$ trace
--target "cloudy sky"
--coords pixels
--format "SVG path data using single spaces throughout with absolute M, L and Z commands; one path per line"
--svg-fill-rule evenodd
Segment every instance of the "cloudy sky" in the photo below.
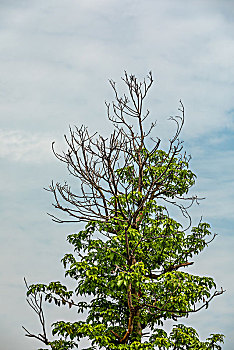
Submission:
M 192 272 L 214 277 L 218 286 L 227 290 L 225 294 L 215 299 L 209 309 L 193 316 L 187 323 L 196 327 L 203 339 L 211 333 L 223 333 L 227 336 L 223 350 L 233 350 L 234 335 L 232 331 L 234 316 L 234 284 L 233 279 L 234 217 L 234 138 L 234 2 L 230 0 L 60 0 L 0 0 L 0 91 L 1 223 L 0 326 L 1 346 L 6 350 L 27 350 L 36 349 L 42 345 L 25 337 L 22 324 L 33 331 L 40 331 L 37 318 L 25 302 L 24 275 L 30 283 L 63 280 L 63 270 L 59 259 L 71 249 L 65 241 L 66 235 L 79 229 L 79 225 L 60 225 L 52 223 L 46 212 L 51 211 L 52 197 L 42 188 L 49 185 L 52 179 L 62 181 L 68 178 L 66 170 L 52 155 L 50 142 L 55 141 L 59 151 L 64 147 L 63 136 L 68 130 L 69 125 L 87 125 L 91 131 L 98 131 L 107 135 L 111 128 L 107 121 L 104 101 L 114 99 L 107 80 L 111 78 L 121 84 L 120 78 L 125 70 L 142 78 L 152 69 L 155 83 L 150 93 L 148 103 L 152 119 L 158 122 L 157 136 L 167 139 L 169 127 L 168 117 L 176 113 L 181 98 L 186 108 L 186 121 L 182 136 L 185 148 L 192 156 L 191 167 L 199 175 L 195 191 L 207 199 L 194 211 L 195 218 L 201 215 L 212 224 L 213 231 L 219 234 L 213 243 L 197 260 Z M 65 311 L 48 307 L 48 324 L 54 320 L 70 317 Z

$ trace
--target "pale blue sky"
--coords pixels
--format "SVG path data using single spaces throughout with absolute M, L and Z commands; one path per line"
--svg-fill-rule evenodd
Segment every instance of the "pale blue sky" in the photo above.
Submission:
M 213 332 L 222 332 L 227 335 L 223 350 L 233 350 L 234 298 L 233 284 L 234 214 L 234 138 L 234 5 L 232 0 L 177 0 L 50 0 L 44 1 L 28 0 L 0 0 L 0 112 L 1 204 L 1 266 L 0 279 L 1 287 L 0 330 L 1 346 L 6 350 L 30 350 L 38 348 L 42 345 L 24 337 L 22 325 L 39 332 L 37 319 L 25 302 L 24 276 L 32 283 L 63 279 L 63 270 L 59 260 L 70 248 L 65 241 L 66 235 L 79 229 L 79 225 L 55 225 L 46 214 L 51 208 L 52 197 L 42 189 L 49 185 L 52 179 L 62 181 L 68 177 L 64 168 L 52 157 L 51 144 L 55 139 L 58 149 L 63 150 L 63 134 L 67 133 L 69 125 L 87 125 L 91 131 L 98 131 L 106 136 L 111 129 L 107 122 L 104 101 L 114 98 L 108 82 L 109 77 L 118 82 L 124 70 L 142 77 L 152 70 L 155 82 L 149 96 L 148 104 L 152 118 L 158 121 L 157 137 L 169 138 L 168 116 L 176 114 L 180 98 L 186 107 L 186 124 L 182 135 L 185 147 L 192 156 L 192 168 L 198 176 L 196 192 L 208 199 L 192 212 L 196 218 L 202 215 L 219 235 L 207 251 L 203 253 L 191 271 L 215 277 L 217 284 L 228 291 L 214 301 L 209 309 L 193 316 L 187 323 L 196 327 L 203 338 Z M 65 310 L 48 307 L 48 324 L 54 320 L 70 316 Z

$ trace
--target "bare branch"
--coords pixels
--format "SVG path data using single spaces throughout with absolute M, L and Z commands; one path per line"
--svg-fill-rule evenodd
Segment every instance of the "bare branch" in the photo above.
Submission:
M 36 292 L 33 295 L 32 293 L 30 297 L 26 299 L 30 307 L 35 311 L 39 318 L 40 323 L 42 328 L 42 332 L 44 333 L 36 335 L 29 332 L 26 328 L 22 326 L 22 327 L 26 332 L 25 336 L 29 337 L 33 337 L 41 341 L 47 345 L 49 344 L 49 341 L 47 337 L 45 323 L 45 319 L 43 310 L 42 305 L 42 294 L 41 296 L 40 292 L 38 296 Z M 24 281 L 27 289 L 28 291 L 29 289 L 26 279 L 24 277 Z

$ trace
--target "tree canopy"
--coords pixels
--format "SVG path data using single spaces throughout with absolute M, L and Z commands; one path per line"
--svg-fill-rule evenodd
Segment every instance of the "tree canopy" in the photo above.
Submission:
M 211 334 L 205 341 L 201 341 L 196 330 L 179 323 L 180 319 L 207 307 L 213 298 L 223 293 L 223 289 L 218 290 L 213 278 L 197 276 L 187 272 L 194 256 L 199 254 L 216 237 L 211 232 L 210 225 L 201 219 L 195 226 L 192 222 L 188 209 L 200 199 L 188 193 L 195 182 L 196 176 L 189 166 L 190 157 L 183 150 L 183 145 L 179 138 L 184 124 L 185 110 L 180 100 L 179 115 L 169 118 L 175 123 L 176 129 L 167 150 L 160 149 L 161 139 L 153 137 L 156 123 L 148 124 L 149 111 L 143 105 L 153 81 L 151 72 L 143 82 L 125 72 L 123 80 L 127 89 L 127 93 L 120 97 L 114 81 L 110 81 L 115 97 L 113 104 L 106 103 L 108 120 L 113 124 L 114 130 L 109 138 L 90 134 L 85 126 L 70 128 L 70 135 L 65 137 L 68 149 L 62 154 L 57 153 L 53 143 L 53 151 L 56 157 L 67 166 L 68 172 L 77 179 L 76 193 L 68 183 L 52 183 L 48 189 L 53 195 L 55 208 L 64 215 L 51 215 L 54 222 L 84 222 L 84 230 L 68 235 L 67 239 L 74 249 L 74 254 L 65 254 L 62 260 L 66 276 L 76 281 L 76 290 L 69 290 L 58 281 L 47 284 L 27 284 L 27 301 L 39 317 L 42 328 L 42 334 L 33 334 L 25 328 L 26 336 L 36 338 L 53 350 L 71 349 L 80 346 L 82 338 L 87 337 L 90 341 L 90 349 L 197 349 L 221 349 L 223 334 Z M 48 338 L 45 325 L 45 318 L 42 305 L 44 301 L 54 303 L 58 306 L 64 305 L 80 313 L 87 312 L 87 317 L 85 321 L 78 320 L 74 322 L 57 321 L 52 324 L 52 334 L 56 340 Z M 163 328 L 165 321 L 171 319 L 177 323 L 169 334 Z M 171 215 L 173 206 L 178 209 L 180 221 Z M 85 301 L 81 301 L 80 297 L 87 297 Z

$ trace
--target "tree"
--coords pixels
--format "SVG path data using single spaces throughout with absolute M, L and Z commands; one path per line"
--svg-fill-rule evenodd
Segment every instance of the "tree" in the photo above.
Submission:
M 56 152 L 53 144 L 53 152 L 58 159 L 66 164 L 68 171 L 78 181 L 80 190 L 75 194 L 69 184 L 52 183 L 48 190 L 53 194 L 55 208 L 67 216 L 60 217 L 51 215 L 54 222 L 85 222 L 85 228 L 77 233 L 68 235 L 67 240 L 74 246 L 74 254 L 66 254 L 62 260 L 65 270 L 65 275 L 76 281 L 76 290 L 69 290 L 59 282 L 52 282 L 48 284 L 26 284 L 28 303 L 39 316 L 43 334 L 32 334 L 25 328 L 26 336 L 37 338 L 54 350 L 75 348 L 83 337 L 89 337 L 91 344 L 90 349 L 221 349 L 223 334 L 213 334 L 205 341 L 201 341 L 195 329 L 178 323 L 168 335 L 163 329 L 164 321 L 170 319 L 176 321 L 209 306 L 212 299 L 223 293 L 223 289 L 217 290 L 213 278 L 196 276 L 182 270 L 193 264 L 192 258 L 203 250 L 216 236 L 211 234 L 209 224 L 200 220 L 196 226 L 192 226 L 192 221 L 188 211 L 192 204 L 198 202 L 197 196 L 188 196 L 189 189 L 194 185 L 196 176 L 189 168 L 190 157 L 183 151 L 183 146 L 179 138 L 184 122 L 184 106 L 180 100 L 179 115 L 170 118 L 177 125 L 174 135 L 169 141 L 168 151 L 160 149 L 160 139 L 150 137 L 156 124 L 146 125 L 149 111 L 144 109 L 143 103 L 153 83 L 152 73 L 140 83 L 136 77 L 125 72 L 123 80 L 127 88 L 127 94 L 119 97 L 115 82 L 110 81 L 116 100 L 111 104 L 106 103 L 108 119 L 112 122 L 114 130 L 108 139 L 101 136 L 91 135 L 85 127 L 70 129 L 70 136 L 65 138 L 68 148 L 67 152 L 60 154 Z M 59 339 L 49 341 L 46 333 L 44 312 L 42 306 L 43 299 L 48 302 L 54 302 L 57 306 L 66 305 L 80 313 L 87 311 L 87 321 L 66 322 L 60 320 L 52 324 L 52 334 Z M 170 213 L 173 207 L 179 210 L 182 223 L 173 218 Z M 88 296 L 87 301 L 79 301 L 78 296 Z

